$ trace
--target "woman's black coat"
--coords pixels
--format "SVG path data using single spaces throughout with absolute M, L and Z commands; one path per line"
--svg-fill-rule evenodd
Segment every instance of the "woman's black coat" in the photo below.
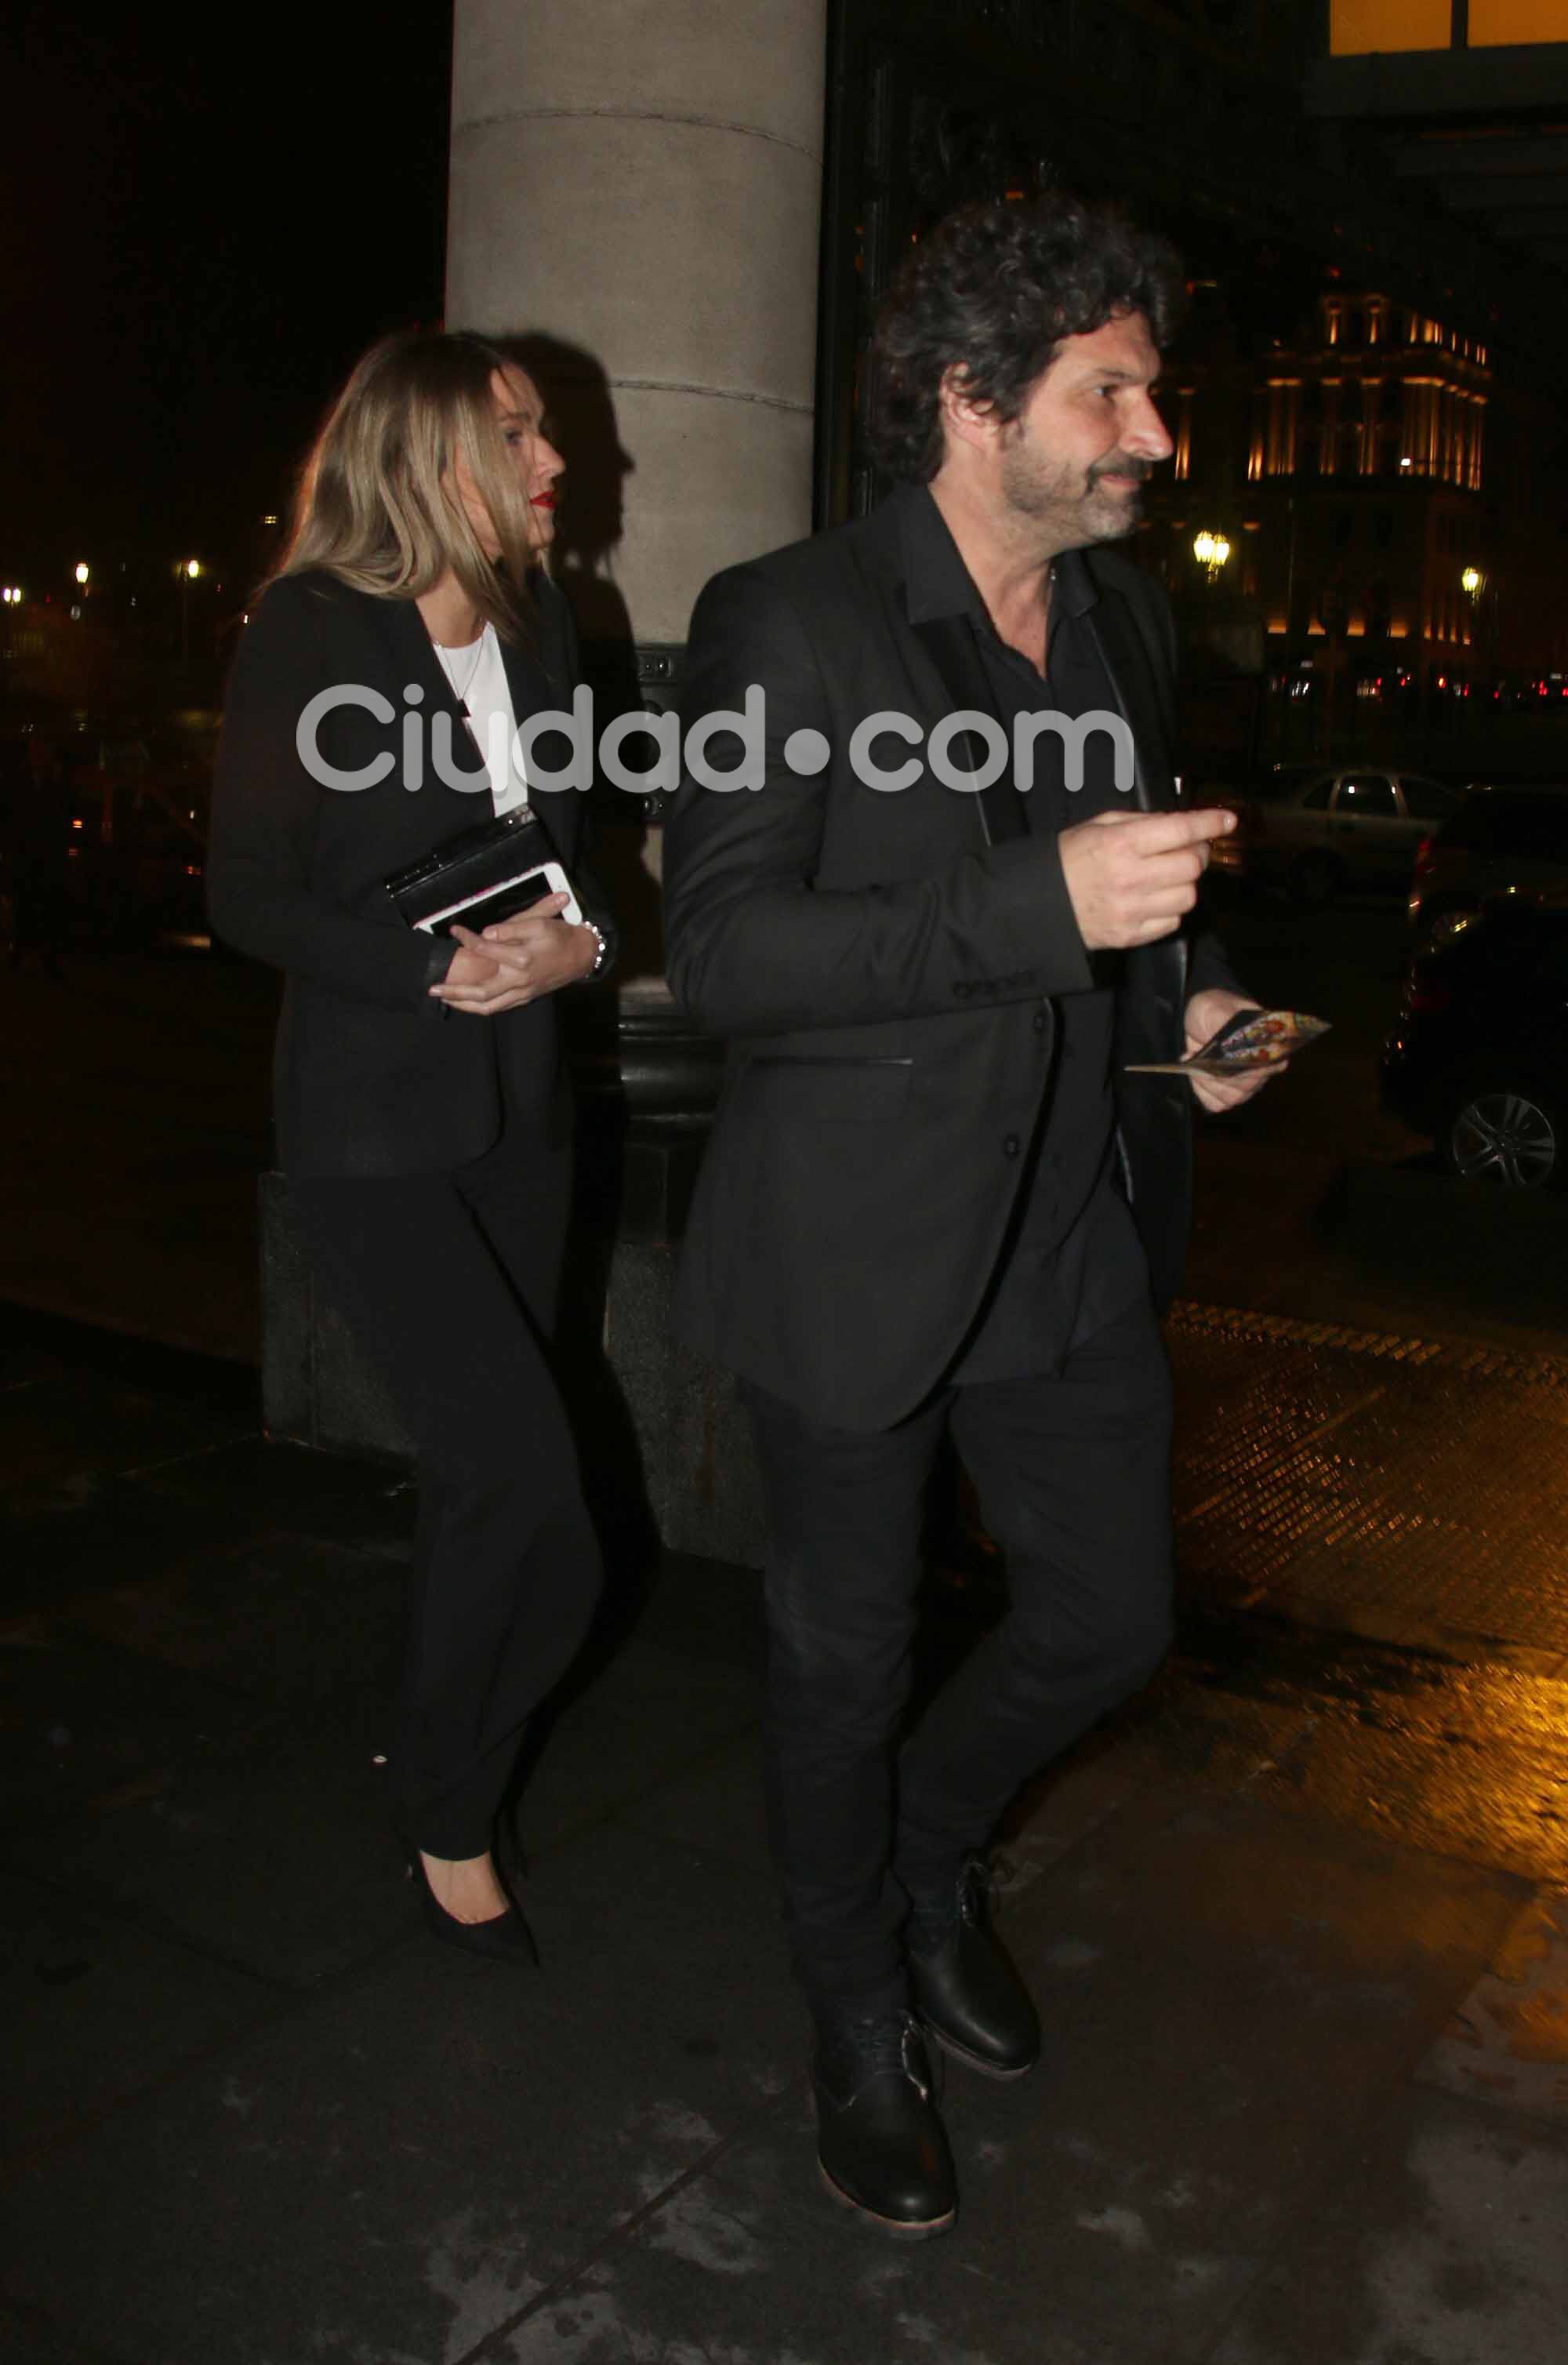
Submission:
M 414 601 L 364 594 L 319 571 L 282 577 L 269 588 L 247 622 L 230 685 L 217 770 L 207 880 L 211 925 L 230 944 L 284 970 L 287 981 L 274 1073 L 279 1160 L 290 1174 L 373 1177 L 448 1171 L 484 1154 L 510 1119 L 559 1148 L 569 1126 L 554 994 L 491 1019 L 447 1010 L 427 990 L 444 974 L 454 947 L 409 929 L 383 881 L 492 812 L 482 760 Z M 516 719 L 569 704 L 576 671 L 570 612 L 555 587 L 538 578 L 536 646 L 502 645 Z M 589 917 L 613 945 L 612 922 L 580 859 L 582 798 L 570 790 L 540 797 L 534 805 Z M 326 788 L 311 776 L 297 744 L 301 713 L 312 699 L 345 688 L 358 695 L 331 701 L 314 731 L 320 755 L 345 774 L 376 768 L 386 776 L 361 789 Z M 440 716 L 452 748 L 447 768 L 473 782 L 470 790 L 447 786 L 432 760 L 431 726 Z

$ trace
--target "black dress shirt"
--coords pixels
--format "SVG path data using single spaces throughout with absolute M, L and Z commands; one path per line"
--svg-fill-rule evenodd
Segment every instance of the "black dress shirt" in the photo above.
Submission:
M 1014 1216 L 986 1298 L 947 1380 L 964 1385 L 1037 1374 L 1057 1367 L 1073 1347 L 1124 1310 L 1149 1287 L 1147 1262 L 1121 1187 L 1112 1083 L 1114 1001 L 1121 955 L 1091 956 L 1095 982 L 1089 991 L 1054 997 L 1055 1054 L 1049 1087 L 1025 1159 Z M 1080 553 L 1065 552 L 1054 566 L 1046 675 L 1000 637 L 934 499 L 909 503 L 904 527 L 912 623 L 940 616 L 964 616 L 976 634 L 996 716 L 1013 746 L 1017 718 L 1050 710 L 1075 718 L 1096 710 L 1119 711 L 1090 617 L 1100 595 Z M 986 813 L 993 834 L 1056 833 L 1124 801 L 1114 784 L 1114 741 L 1103 731 L 1085 739 L 1082 785 L 1069 789 L 1062 737 L 1052 730 L 1036 736 L 1032 788 L 991 792 Z

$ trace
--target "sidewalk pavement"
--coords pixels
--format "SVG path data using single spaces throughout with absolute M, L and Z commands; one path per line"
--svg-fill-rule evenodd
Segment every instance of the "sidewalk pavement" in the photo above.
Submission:
M 1170 1330 L 1181 1404 L 1182 1645 L 1152 1691 L 1023 1800 L 1000 1854 L 1001 1928 L 1042 2000 L 1047 2057 L 1019 2088 L 947 2076 L 964 2204 L 951 2236 L 914 2249 L 887 2243 L 832 2205 L 815 2184 L 801 2011 L 788 1986 L 759 1827 L 757 1582 L 712 1563 L 666 1563 L 559 1713 L 521 1805 L 542 1974 L 463 1959 L 421 1933 L 389 1833 L 383 1769 L 412 1501 L 398 1474 L 260 1442 L 251 1373 L 28 1316 L 0 1316 L 0 1732 L 6 2091 L 0 2170 L 0 2353 L 18 2365 L 1556 2365 L 1568 2306 L 1568 1373 L 1550 1361 L 1187 1306 Z M 935 1589 L 939 1656 L 994 1605 L 984 1559 Z

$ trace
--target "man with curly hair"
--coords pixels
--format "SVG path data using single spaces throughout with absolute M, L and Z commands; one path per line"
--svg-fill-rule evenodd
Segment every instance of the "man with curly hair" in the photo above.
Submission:
M 1172 449 L 1152 393 L 1181 286 L 1172 252 L 1110 210 L 1057 198 L 966 207 L 917 244 L 886 305 L 870 365 L 875 429 L 899 489 L 869 517 L 716 577 L 696 606 L 681 707 L 686 729 L 709 717 L 707 763 L 689 762 L 664 837 L 668 971 L 677 996 L 733 1050 L 726 1088 L 691 1215 L 678 1300 L 684 1338 L 741 1376 L 768 1500 L 767 1790 L 795 1966 L 813 2012 L 821 2168 L 831 2191 L 894 2234 L 927 2236 L 951 2224 L 958 2196 L 924 2039 L 993 2079 L 1022 2077 L 1040 2050 L 1036 2008 L 985 1919 L 983 1849 L 1016 1788 L 1152 1675 L 1170 1630 L 1170 1383 L 1156 1310 L 1175 1290 L 1187 1226 L 1190 1098 L 1229 1106 L 1254 1086 L 1127 1073 L 1131 1063 L 1178 1058 L 1249 1004 L 1195 912 L 1208 847 L 1231 816 L 1181 807 L 1171 763 L 1173 629 L 1159 588 L 1108 547 L 1135 530 L 1145 480 Z M 1006 1564 L 1011 1608 L 906 1729 L 924 1485 L 949 1429 Z M 713 717 L 733 720 L 762 690 L 765 746 L 724 785 Z

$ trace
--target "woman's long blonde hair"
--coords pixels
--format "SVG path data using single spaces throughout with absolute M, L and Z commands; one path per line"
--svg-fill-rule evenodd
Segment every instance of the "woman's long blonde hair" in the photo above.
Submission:
M 356 588 L 383 597 L 418 599 L 450 572 L 503 639 L 530 639 L 534 617 L 526 578 L 534 561 L 528 500 L 506 449 L 490 385 L 495 371 L 511 366 L 508 354 L 474 333 L 413 330 L 386 337 L 362 356 L 328 414 L 300 472 L 286 549 L 268 580 L 319 567 Z M 487 558 L 458 497 L 454 464 L 462 450 L 501 545 L 500 561 Z

